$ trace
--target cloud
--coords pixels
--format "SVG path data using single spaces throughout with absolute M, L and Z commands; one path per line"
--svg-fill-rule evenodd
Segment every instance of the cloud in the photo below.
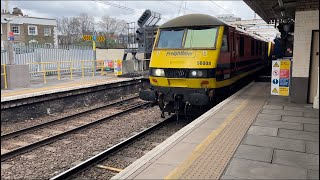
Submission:
M 199 13 L 211 15 L 215 16 L 221 14 L 230 14 L 230 12 L 243 19 L 252 19 L 254 12 L 242 1 L 212 1 L 214 2 L 206 1 L 104 1 L 107 3 L 111 3 L 115 6 L 119 6 L 120 8 L 111 6 L 97 1 L 38 1 L 9 1 L 9 6 L 12 11 L 12 7 L 19 7 L 22 11 L 25 14 L 36 17 L 57 18 L 61 18 L 63 16 L 77 16 L 81 13 L 86 13 L 94 17 L 97 21 L 104 15 L 106 15 L 122 19 L 128 22 L 136 22 L 146 8 L 159 13 L 164 17 L 159 23 L 163 23 L 173 18 L 184 14 Z M 0 1 L 3 8 L 4 6 L 4 1 Z

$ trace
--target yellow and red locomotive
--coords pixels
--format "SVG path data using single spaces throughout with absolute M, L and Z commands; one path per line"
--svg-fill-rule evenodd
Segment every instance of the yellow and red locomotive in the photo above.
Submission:
M 214 99 L 238 81 L 264 67 L 270 58 L 272 43 L 260 37 L 250 34 L 245 31 L 229 25 L 222 21 L 212 16 L 199 14 L 191 14 L 178 17 L 167 22 L 160 26 L 157 35 L 153 48 L 150 64 L 150 75 L 149 77 L 152 91 L 140 91 L 140 98 L 149 101 L 157 101 L 162 112 L 168 112 L 183 113 L 199 111 L 201 108 L 210 107 Z

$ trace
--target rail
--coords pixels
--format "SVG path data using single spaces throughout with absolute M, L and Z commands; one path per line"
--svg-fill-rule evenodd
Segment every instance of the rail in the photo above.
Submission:
M 1 154 L 1 162 L 5 161 L 10 158 L 14 157 L 40 147 L 51 143 L 56 141 L 67 135 L 71 134 L 80 130 L 84 129 L 111 119 L 116 117 L 130 112 L 142 107 L 150 104 L 150 102 L 141 102 L 141 103 L 131 106 L 124 110 L 120 112 L 97 119 L 94 121 L 80 126 L 70 130 L 65 131 L 59 134 L 52 136 L 46 138 L 30 144 L 26 145 L 10 151 L 3 154 Z
M 160 127 L 169 122 L 169 121 L 173 121 L 175 118 L 175 116 L 171 116 L 166 119 L 144 130 L 143 130 L 137 134 L 134 135 L 121 142 L 120 142 L 96 155 L 90 158 L 71 168 L 49 179 L 52 180 L 59 180 L 68 179 L 77 174 L 87 169 L 94 164 L 95 164 L 107 158 L 112 153 L 113 153 L 127 145 L 140 138 Z
M 2 75 L 4 79 L 4 88 L 7 89 L 8 88 L 7 85 L 7 77 L 6 68 L 6 64 L 1 64 L 1 65 L 3 69 L 3 73 L 1 73 L 1 77 Z

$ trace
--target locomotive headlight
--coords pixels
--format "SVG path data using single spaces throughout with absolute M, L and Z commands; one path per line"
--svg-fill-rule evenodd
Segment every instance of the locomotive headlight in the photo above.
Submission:
M 152 76 L 165 76 L 165 74 L 163 69 L 152 69 Z
M 207 77 L 207 70 L 190 70 L 189 73 L 189 77 Z
M 192 70 L 190 74 L 192 74 L 190 75 L 196 77 L 197 75 L 197 71 L 193 70 Z

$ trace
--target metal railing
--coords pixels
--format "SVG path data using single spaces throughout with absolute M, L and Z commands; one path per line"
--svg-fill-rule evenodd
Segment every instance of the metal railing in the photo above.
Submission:
M 43 78 L 44 83 L 47 83 L 47 76 L 52 75 L 57 75 L 57 79 L 60 80 L 62 74 L 69 74 L 71 80 L 73 79 L 73 75 L 76 70 L 81 71 L 82 78 L 83 77 L 85 77 L 85 72 L 90 72 L 93 76 L 95 75 L 94 62 L 93 60 L 81 60 L 81 66 L 79 67 L 75 67 L 74 65 L 75 61 L 70 61 L 50 62 L 38 62 L 30 63 L 27 65 L 36 66 L 37 66 L 38 71 L 31 71 L 30 74 L 32 75 L 36 75 L 36 76 L 40 74 L 44 77 Z M 105 72 L 106 68 L 110 68 L 109 66 L 105 65 L 103 60 L 96 60 L 97 64 L 96 69 L 101 71 L 100 75 L 105 75 L 107 71 L 106 70 Z M 35 68 L 30 68 L 33 69 Z
M 39 62 L 57 62 L 70 61 L 70 60 L 74 61 L 74 67 L 80 67 L 80 60 L 93 60 L 94 57 L 92 47 L 86 46 L 78 46 L 66 45 L 54 47 L 55 46 L 37 45 L 18 45 L 14 44 L 14 60 L 15 64 L 31 64 Z M 8 53 L 6 49 L 2 49 L 1 54 L 1 64 L 8 64 Z M 37 69 L 41 67 L 34 66 L 30 66 L 30 71 L 39 70 Z M 47 66 L 49 70 L 52 64 Z M 36 68 L 32 70 L 31 68 Z
M 100 71 L 100 75 L 106 75 L 114 69 L 115 63 L 113 60 L 96 60 L 96 69 L 94 69 L 95 65 L 95 60 L 78 60 L 74 61 L 57 61 L 37 62 L 27 63 L 29 66 L 30 72 L 29 72 L 32 77 L 42 77 L 44 83 L 47 83 L 47 76 L 57 75 L 57 79 L 60 80 L 62 75 L 66 75 L 70 76 L 71 81 L 75 73 L 81 73 L 81 77 L 84 78 L 87 73 L 91 74 L 92 78 L 96 73 L 96 71 Z M 142 71 L 148 69 L 148 62 L 151 60 L 149 59 L 138 60 L 135 69 L 137 71 Z M 4 83 L 6 89 L 7 87 L 6 68 L 6 64 L 0 64 L 3 68 L 3 72 L 0 76 L 4 76 Z M 109 73 L 109 74 L 117 75 L 113 73 Z
M 1 64 L 1 65 L 3 69 L 3 73 L 1 73 L 1 77 L 2 75 L 4 79 L 4 88 L 7 89 L 8 88 L 7 85 L 7 79 L 6 68 L 6 64 Z

